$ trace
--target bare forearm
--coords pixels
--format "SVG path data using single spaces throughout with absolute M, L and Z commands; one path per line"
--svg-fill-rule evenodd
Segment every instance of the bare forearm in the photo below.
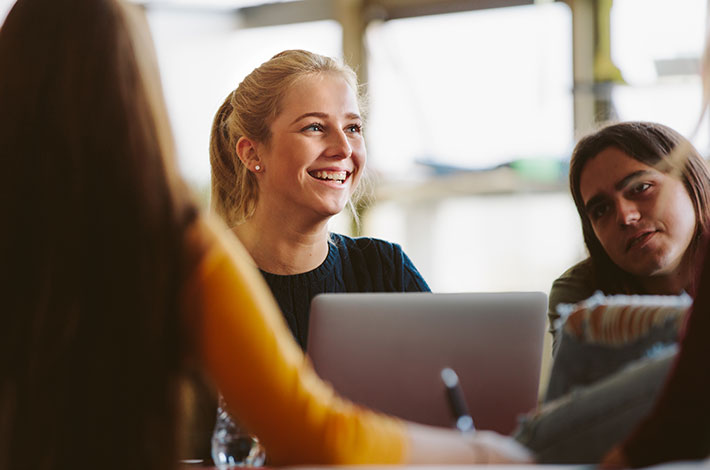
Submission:
M 532 459 L 530 452 L 512 439 L 492 432 L 480 431 L 474 434 L 463 434 L 457 431 L 408 423 L 408 430 L 410 442 L 407 464 L 462 464 L 485 463 L 531 463 Z

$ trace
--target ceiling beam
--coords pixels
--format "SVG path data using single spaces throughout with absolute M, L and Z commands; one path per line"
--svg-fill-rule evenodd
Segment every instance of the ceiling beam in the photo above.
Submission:
M 337 15 L 336 8 L 332 0 L 300 0 L 300 1 L 277 3 L 268 3 L 257 6 L 241 8 L 239 11 L 243 21 L 243 27 L 249 28 L 271 26 L 296 23 L 325 20 L 336 19 Z
M 152 10 L 170 10 L 199 13 L 215 13 L 239 15 L 243 21 L 242 26 L 246 28 L 270 26 L 341 18 L 342 0 L 299 0 L 287 2 L 270 2 L 266 0 L 261 4 L 243 7 L 230 7 L 225 1 L 224 6 L 196 1 L 184 0 L 180 2 L 172 2 L 168 0 L 132 0 Z M 389 20 L 440 14 L 533 4 L 536 0 L 360 0 L 366 20 Z
M 470 11 L 513 6 L 530 5 L 536 2 L 533 0 L 368 0 L 369 9 L 372 13 L 375 19 L 387 20 L 407 18 L 428 15 Z

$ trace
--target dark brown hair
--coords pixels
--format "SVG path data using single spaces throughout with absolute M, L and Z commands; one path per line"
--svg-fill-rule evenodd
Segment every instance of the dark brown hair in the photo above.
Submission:
M 706 163 L 690 142 L 677 132 L 664 125 L 648 122 L 624 122 L 607 126 L 596 132 L 581 139 L 576 146 L 572 155 L 569 174 L 570 188 L 582 225 L 583 235 L 597 279 L 603 290 L 608 293 L 637 293 L 639 286 L 632 276 L 615 265 L 608 256 L 594 233 L 592 224 L 586 212 L 580 190 L 581 175 L 588 161 L 609 147 L 617 148 L 632 158 L 666 173 L 675 171 L 687 190 L 694 208 L 697 222 L 696 233 L 689 249 L 696 253 L 699 249 L 703 235 L 708 233 L 710 228 L 710 174 Z
M 187 268 L 182 236 L 197 213 L 171 161 L 173 151 L 156 71 L 146 67 L 150 44 L 140 42 L 148 33 L 135 6 L 124 6 L 116 0 L 18 0 L 0 31 L 0 208 L 4 221 L 0 236 L 0 423 L 0 469 L 100 468 L 105 469 L 164 469 L 176 466 L 177 382 L 184 356 L 178 297 Z

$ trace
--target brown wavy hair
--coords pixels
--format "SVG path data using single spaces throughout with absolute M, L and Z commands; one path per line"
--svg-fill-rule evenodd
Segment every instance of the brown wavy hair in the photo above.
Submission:
M 701 247 L 703 235 L 710 233 L 710 174 L 706 162 L 689 141 L 676 131 L 664 125 L 650 122 L 623 122 L 609 125 L 581 139 L 576 146 L 571 157 L 569 178 L 570 188 L 582 225 L 583 236 L 590 255 L 590 261 L 600 286 L 606 293 L 639 293 L 639 286 L 633 276 L 619 268 L 609 257 L 594 233 L 592 224 L 586 212 L 580 190 L 581 175 L 588 161 L 609 147 L 617 148 L 632 158 L 665 173 L 674 172 L 683 183 L 690 197 L 695 211 L 696 221 L 696 233 L 689 248 L 696 254 Z
M 183 235 L 196 216 L 197 210 L 175 170 L 172 141 L 146 25 L 137 6 L 125 6 L 117 0 L 17 0 L 0 31 L 0 211 L 3 215 L 3 228 L 0 232 L 0 296 L 2 300 L 0 336 L 0 469 L 53 469 L 57 468 L 152 469 L 175 468 L 177 460 L 178 382 L 185 356 L 183 330 L 178 298 L 189 263 L 183 245 Z

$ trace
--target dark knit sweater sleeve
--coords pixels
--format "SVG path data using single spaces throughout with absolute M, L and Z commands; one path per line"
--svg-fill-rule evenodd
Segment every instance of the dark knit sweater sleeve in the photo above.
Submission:
M 622 452 L 631 466 L 640 467 L 668 461 L 701 459 L 710 455 L 710 368 L 707 361 L 710 356 L 710 258 L 706 257 L 704 268 L 697 291 L 697 296 L 690 314 L 687 319 L 678 357 L 661 395 L 652 413 L 638 426 L 636 430 L 622 445 Z

